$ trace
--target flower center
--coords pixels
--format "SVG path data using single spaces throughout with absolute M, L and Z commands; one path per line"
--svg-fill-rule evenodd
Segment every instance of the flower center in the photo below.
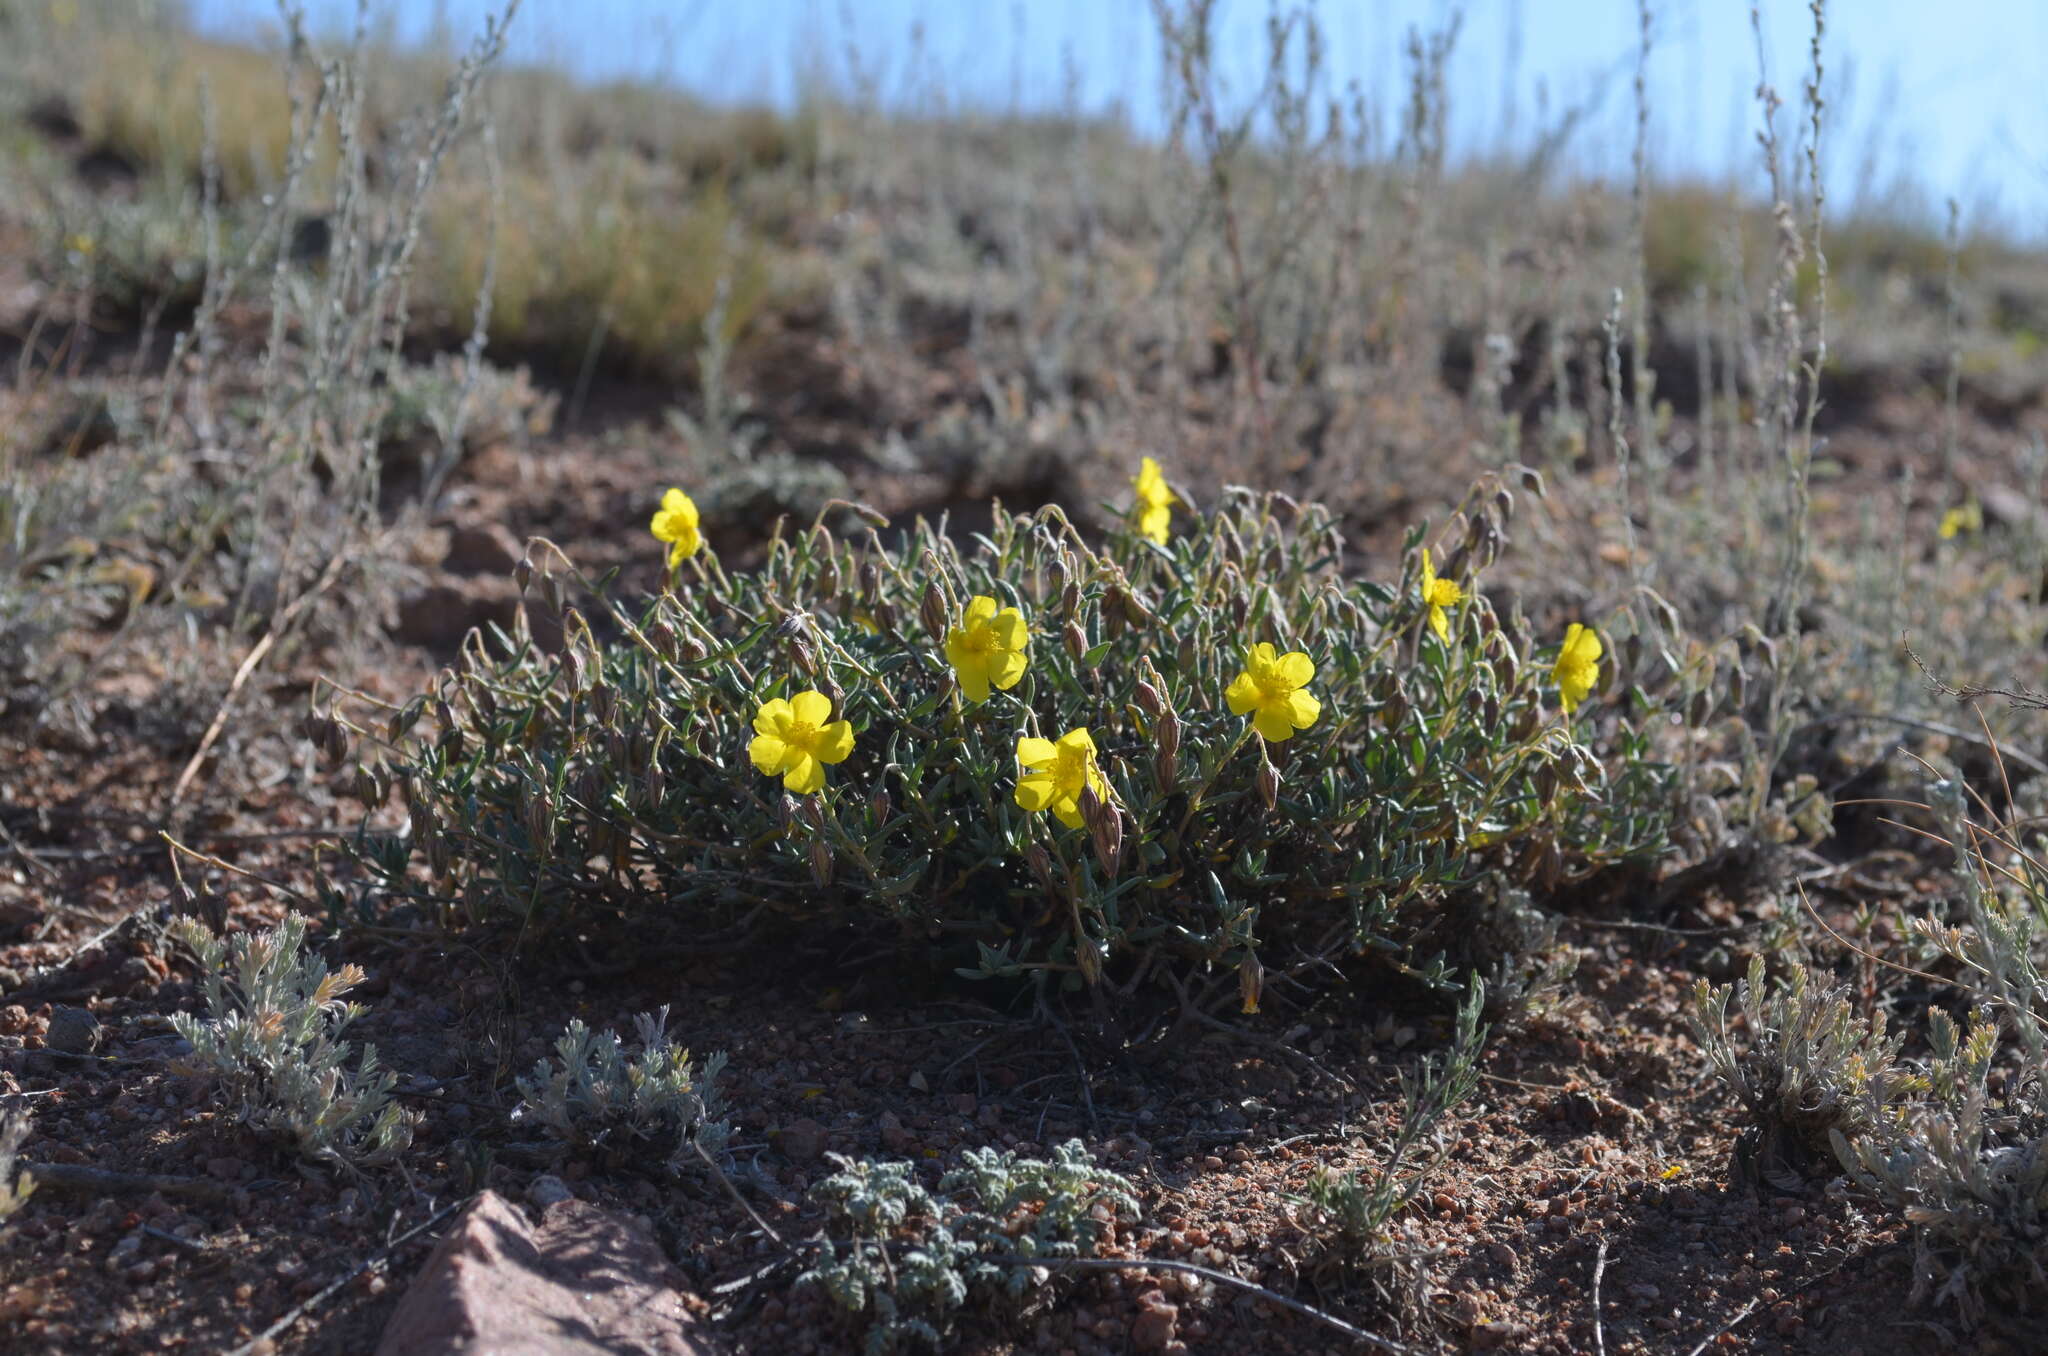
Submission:
M 794 745 L 806 745 L 813 741 L 817 733 L 818 727 L 810 722 L 797 718 L 789 724 L 784 742 Z

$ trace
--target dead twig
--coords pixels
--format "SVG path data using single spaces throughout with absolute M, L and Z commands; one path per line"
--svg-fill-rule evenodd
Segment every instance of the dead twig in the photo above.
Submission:
M 230 1189 L 219 1183 L 200 1178 L 174 1175 L 118 1172 L 85 1165 L 43 1163 L 24 1160 L 19 1165 L 20 1171 L 32 1177 L 39 1187 L 53 1191 L 103 1195 L 144 1195 L 155 1193 L 214 1203 L 223 1203 L 229 1199 Z
M 345 552 L 332 555 L 313 583 L 278 613 L 265 633 L 250 650 L 236 670 L 206 731 L 172 787 L 166 802 L 166 809 L 177 804 L 195 777 L 225 727 L 241 689 L 269 652 L 280 635 L 284 634 L 300 613 L 330 587 L 339 576 L 343 566 L 350 558 Z
M 1605 1356 L 1604 1329 L 1601 1300 L 1604 1272 L 1607 1260 L 1609 1241 L 1604 1235 L 1599 1241 L 1595 1263 L 1592 1274 L 1591 1297 L 1596 1345 L 1599 1356 Z

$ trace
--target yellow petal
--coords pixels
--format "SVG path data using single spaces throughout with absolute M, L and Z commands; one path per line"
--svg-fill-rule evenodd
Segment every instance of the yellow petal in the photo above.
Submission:
M 1425 599 L 1430 594 L 1437 577 L 1434 571 L 1429 550 L 1425 546 L 1421 553 L 1422 588 Z
M 998 611 L 996 601 L 990 596 L 975 596 L 971 600 L 966 611 L 965 618 L 967 625 L 971 627 L 977 623 L 985 623 L 994 617 Z
M 989 695 L 990 669 L 988 658 L 984 655 L 970 653 L 954 661 L 955 672 L 963 694 L 972 704 L 986 701 Z
M 1029 768 L 1039 768 L 1054 763 L 1057 759 L 1057 749 L 1053 742 L 1042 738 L 1025 736 L 1018 739 L 1017 755 L 1020 765 Z
M 1289 720 L 1295 729 L 1306 729 L 1311 727 L 1319 717 L 1321 706 L 1317 698 L 1303 689 L 1290 693 L 1287 702 Z
M 785 788 L 796 794 L 803 795 L 813 794 L 822 788 L 825 778 L 823 766 L 818 759 L 807 753 L 798 752 L 791 762 L 784 779 Z
M 1075 728 L 1062 735 L 1057 742 L 1059 750 L 1071 754 L 1084 754 L 1091 758 L 1095 752 L 1095 746 L 1089 732 L 1084 728 Z
M 1169 538 L 1171 509 L 1163 505 L 1148 505 L 1140 512 L 1139 525 L 1141 533 L 1158 544 L 1165 544 Z
M 1448 645 L 1449 641 L 1449 631 L 1447 613 L 1442 605 L 1432 605 L 1429 610 L 1429 623 L 1441 642 Z
M 1574 621 L 1570 624 L 1560 654 L 1560 661 L 1568 659 L 1576 663 L 1590 663 L 1599 659 L 1605 651 L 1597 632 Z
M 1243 672 L 1227 688 L 1225 694 L 1226 703 L 1233 714 L 1244 715 L 1251 711 L 1260 701 L 1260 691 L 1250 672 Z
M 1282 656 L 1277 662 L 1277 674 L 1289 686 L 1299 688 L 1313 681 L 1315 674 L 1315 665 L 1306 653 L 1297 651 Z
M 680 515 L 693 523 L 698 520 L 698 510 L 692 499 L 678 488 L 670 488 L 665 492 L 662 502 L 662 509 L 667 512 Z
M 1014 796 L 1017 805 L 1029 812 L 1041 812 L 1051 805 L 1056 795 L 1056 787 L 1051 773 L 1035 773 L 1019 779 L 1016 785 Z
M 1056 818 L 1068 828 L 1081 828 L 1083 821 L 1077 799 L 1073 797 L 1064 797 L 1054 802 L 1051 808 Z
M 762 773 L 772 775 L 781 771 L 789 751 L 788 745 L 779 737 L 772 734 L 764 733 L 756 736 L 749 744 L 749 756 L 755 768 Z
M 1028 666 L 1026 655 L 1013 650 L 995 656 L 989 666 L 989 680 L 998 690 L 1007 690 L 1020 681 Z
M 790 702 L 777 697 L 761 705 L 753 722 L 753 727 L 759 734 L 779 736 L 786 733 L 793 718 Z
M 960 628 L 954 628 L 948 632 L 945 644 L 945 652 L 948 664 L 957 670 L 978 657 L 978 652 L 971 645 L 966 632 Z
M 1294 730 L 1288 705 L 1283 702 L 1261 706 L 1254 718 L 1254 725 L 1260 735 L 1270 742 L 1282 742 L 1289 738 Z
M 819 728 L 830 720 L 832 709 L 830 700 L 821 693 L 813 690 L 800 693 L 791 699 L 790 704 L 795 720 Z
M 840 720 L 825 724 L 820 729 L 814 747 L 815 756 L 824 763 L 836 764 L 845 760 L 850 754 L 854 745 L 854 734 L 850 721 Z
M 994 618 L 994 633 L 997 644 L 1006 650 L 1021 651 L 1027 647 L 1029 640 L 1028 628 L 1022 615 L 1017 608 L 1006 608 Z

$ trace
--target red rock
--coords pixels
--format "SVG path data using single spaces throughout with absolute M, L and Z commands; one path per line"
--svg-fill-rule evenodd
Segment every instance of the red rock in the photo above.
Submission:
M 695 1356 L 715 1350 L 708 1334 L 694 1327 L 674 1284 L 672 1270 L 654 1240 L 630 1228 L 621 1218 L 581 1200 L 564 1200 L 549 1210 L 539 1225 L 530 1225 L 516 1206 L 487 1190 L 461 1215 L 423 1266 L 383 1332 L 377 1356 L 666 1356 Z

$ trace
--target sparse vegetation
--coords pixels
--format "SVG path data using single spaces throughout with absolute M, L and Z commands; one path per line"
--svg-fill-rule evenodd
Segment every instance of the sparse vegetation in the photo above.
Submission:
M 1460 14 L 1407 35 L 1394 114 L 1337 82 L 1315 10 L 1276 8 L 1254 82 L 1233 81 L 1214 0 L 1157 0 L 1163 135 L 1092 117 L 890 107 L 857 56 L 786 111 L 711 108 L 674 91 L 503 65 L 509 6 L 465 45 L 315 33 L 289 4 L 270 50 L 199 37 L 178 7 L 0 0 L 0 1304 L 37 1349 L 311 1347 L 310 1325 L 258 1338 L 274 1316 L 321 1311 L 326 1346 L 370 1350 L 392 1303 L 355 1263 L 480 1188 L 639 1216 L 742 1349 L 1275 1350 L 1343 1333 L 1412 1350 L 1844 1350 L 1848 1316 L 1911 1293 L 1908 1356 L 1974 1341 L 2039 1351 L 2048 1231 L 2048 899 L 2039 726 L 2048 626 L 2048 254 L 1950 218 L 1836 208 L 1819 149 L 1839 78 L 1822 4 L 1797 89 L 1759 91 L 1756 190 L 1659 178 L 1649 82 L 1637 83 L 1633 182 L 1591 182 L 1569 159 L 1590 109 L 1547 105 L 1525 139 L 1461 160 L 1449 141 Z M 1637 69 L 1672 34 L 1643 4 Z

